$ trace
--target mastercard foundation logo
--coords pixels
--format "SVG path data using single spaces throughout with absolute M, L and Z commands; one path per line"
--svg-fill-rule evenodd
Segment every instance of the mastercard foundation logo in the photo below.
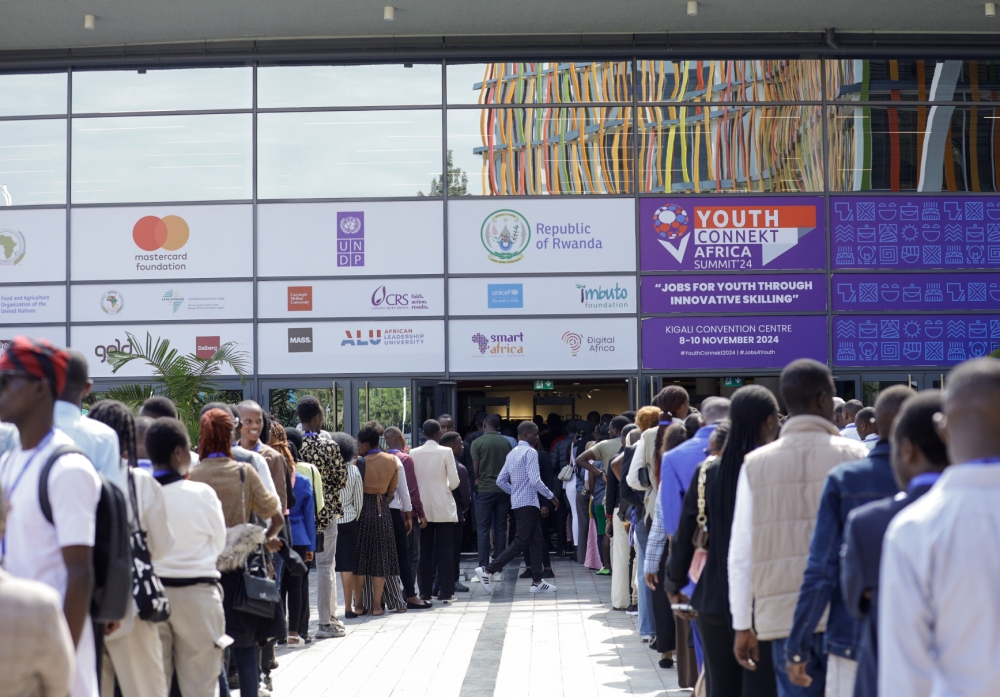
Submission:
M 190 234 L 189 226 L 183 218 L 175 215 L 169 215 L 161 218 L 156 216 L 146 216 L 137 221 L 133 229 L 133 240 L 140 249 L 150 252 L 162 249 L 169 251 L 176 251 L 185 246 L 188 241 Z

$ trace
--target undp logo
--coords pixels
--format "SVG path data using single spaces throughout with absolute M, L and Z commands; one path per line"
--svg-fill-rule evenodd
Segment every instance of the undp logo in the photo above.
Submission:
M 189 226 L 183 218 L 175 215 L 169 215 L 162 218 L 155 216 L 146 216 L 137 221 L 133 229 L 133 240 L 140 249 L 150 252 L 162 249 L 169 251 L 176 251 L 185 246 L 189 238 L 190 233 Z

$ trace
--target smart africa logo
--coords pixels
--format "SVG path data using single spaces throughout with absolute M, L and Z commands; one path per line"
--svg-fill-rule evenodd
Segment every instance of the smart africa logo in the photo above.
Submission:
M 472 336 L 472 342 L 478 346 L 480 353 L 484 355 L 487 351 L 489 346 L 489 342 L 486 336 L 481 333 L 477 333 Z
M 562 335 L 562 341 L 568 345 L 571 351 L 571 356 L 577 356 L 581 348 L 582 348 L 583 340 L 582 336 L 574 332 L 568 331 Z

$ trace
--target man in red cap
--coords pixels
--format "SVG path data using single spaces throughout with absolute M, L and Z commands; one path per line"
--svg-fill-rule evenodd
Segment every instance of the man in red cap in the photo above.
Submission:
M 65 387 L 67 354 L 46 341 L 17 337 L 0 359 L 0 420 L 14 424 L 19 431 L 20 445 L 0 459 L 0 488 L 10 507 L 3 539 L 4 568 L 13 575 L 46 583 L 61 594 L 64 612 L 76 650 L 76 667 L 71 697 L 98 697 L 95 643 L 89 612 L 93 582 L 92 556 L 95 534 L 95 512 L 100 495 L 101 482 L 92 464 L 84 455 L 68 454 L 57 459 L 49 474 L 48 490 L 52 514 L 51 524 L 44 516 L 39 501 L 39 476 L 51 452 L 61 445 L 74 446 L 72 439 L 54 427 L 53 407 L 56 397 Z

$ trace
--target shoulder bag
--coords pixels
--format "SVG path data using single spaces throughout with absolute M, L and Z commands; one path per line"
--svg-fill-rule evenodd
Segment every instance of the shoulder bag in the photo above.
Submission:
M 709 544 L 709 532 L 706 508 L 706 492 L 707 472 L 710 466 L 718 458 L 710 457 L 703 461 L 699 467 L 699 472 L 697 486 L 697 500 L 698 510 L 696 520 L 696 528 L 692 536 L 692 544 L 694 548 L 694 553 L 688 574 L 693 583 L 697 583 L 706 564 Z
M 280 594 L 275 580 L 269 577 L 269 562 L 266 549 L 261 545 L 247 557 L 241 583 L 237 587 L 233 603 L 234 610 L 266 618 L 274 618 L 280 602 Z M 244 520 L 247 520 L 245 497 L 245 482 L 244 465 L 239 462 L 239 471 L 241 486 L 241 495 Z
M 130 467 L 128 474 L 129 491 L 135 525 L 134 530 L 130 530 L 129 538 L 132 557 L 132 577 L 133 585 L 132 594 L 135 601 L 140 619 L 153 622 L 163 622 L 170 618 L 170 604 L 160 580 L 154 571 L 147 543 L 147 533 L 142 529 L 133 472 Z

